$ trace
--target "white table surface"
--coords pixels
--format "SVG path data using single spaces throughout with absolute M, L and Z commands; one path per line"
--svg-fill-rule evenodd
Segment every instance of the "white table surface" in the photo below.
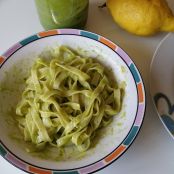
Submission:
M 104 36 L 116 43 L 126 51 L 135 62 L 139 69 L 143 77 L 145 84 L 147 96 L 147 108 L 144 123 L 138 136 L 132 145 L 123 156 L 106 168 L 101 171 L 97 172 L 97 174 L 136 174 L 134 173 L 143 174 L 170 174 L 174 172 L 174 142 L 165 129 L 159 119 L 156 113 L 151 100 L 149 90 L 149 78 L 150 63 L 155 50 L 160 41 L 166 34 L 162 33 L 151 37 L 140 37 L 129 34 L 118 27 L 113 21 L 107 10 L 108 9 L 98 9 L 97 6 L 102 4 L 105 0 L 91 0 L 90 5 L 89 18 L 87 24 L 86 29 Z M 43 29 L 39 22 L 34 3 L 34 0 L 0 0 L 0 55 L 7 49 L 15 43 L 28 36 L 43 30 Z M 6 161 L 0 156 L 0 174 L 23 174 L 26 173 L 14 167 Z M 168 0 L 169 3 L 174 11 L 174 0 Z

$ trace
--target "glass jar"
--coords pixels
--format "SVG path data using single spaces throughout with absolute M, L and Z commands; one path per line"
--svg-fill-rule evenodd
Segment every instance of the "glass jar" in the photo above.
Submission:
M 84 28 L 85 25 L 87 20 L 88 14 L 88 12 L 89 0 L 35 0 L 35 2 L 40 20 L 40 21 L 42 25 L 46 30 L 60 28 L 80 28 L 80 29 Z

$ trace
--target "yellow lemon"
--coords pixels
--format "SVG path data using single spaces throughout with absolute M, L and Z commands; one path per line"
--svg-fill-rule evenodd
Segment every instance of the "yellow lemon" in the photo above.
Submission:
M 106 4 L 114 19 L 116 23 L 126 30 L 137 35 L 147 36 L 150 35 L 154 34 L 160 31 L 174 31 L 174 17 L 170 8 L 165 0 L 107 0 Z

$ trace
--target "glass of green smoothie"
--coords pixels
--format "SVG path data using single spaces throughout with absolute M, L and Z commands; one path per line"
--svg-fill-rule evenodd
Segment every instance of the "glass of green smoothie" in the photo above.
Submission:
M 88 12 L 89 0 L 35 0 L 35 2 L 40 20 L 40 21 L 42 25 L 46 30 L 60 28 L 78 28 L 83 29 L 86 23 L 88 15 Z

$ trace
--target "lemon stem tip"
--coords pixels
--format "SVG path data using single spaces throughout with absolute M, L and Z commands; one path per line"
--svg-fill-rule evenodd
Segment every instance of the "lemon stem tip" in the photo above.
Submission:
M 105 3 L 102 5 L 97 7 L 101 8 L 105 8 L 106 7 L 106 3 Z

